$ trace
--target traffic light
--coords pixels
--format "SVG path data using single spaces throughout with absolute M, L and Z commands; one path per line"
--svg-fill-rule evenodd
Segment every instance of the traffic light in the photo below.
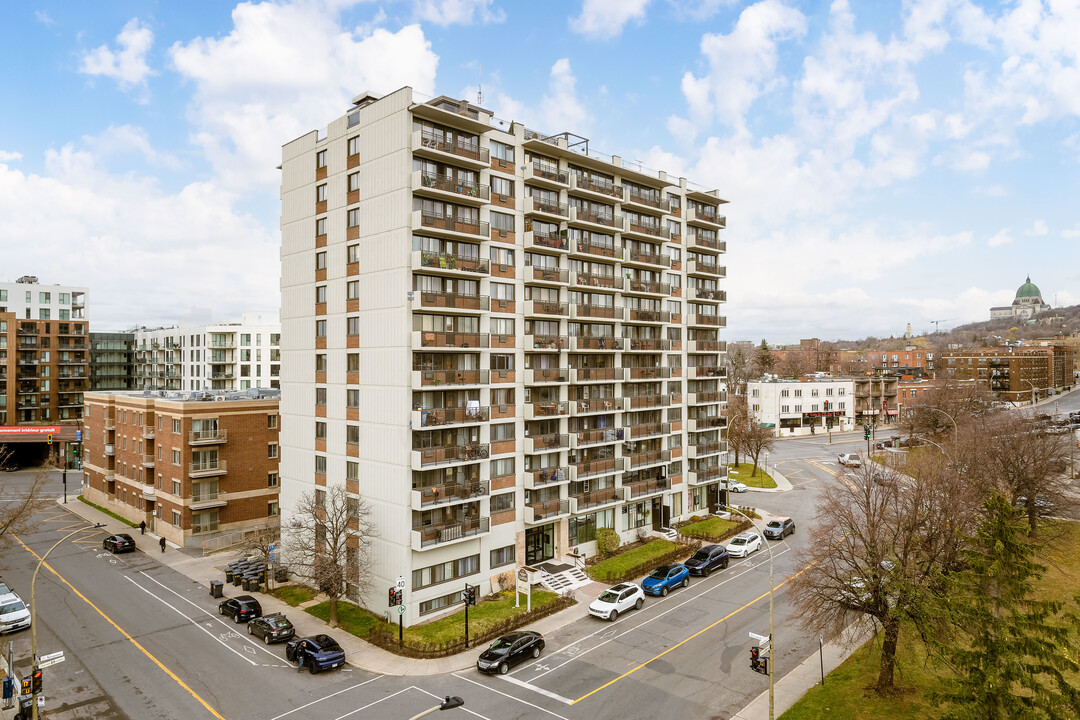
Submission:
M 864 427 L 864 438 L 868 440 L 870 439 L 871 433 L 871 429 L 869 424 L 865 424 Z
M 41 694 L 42 690 L 43 669 L 34 669 L 32 675 L 32 694 Z
M 478 586 L 474 586 L 466 584 L 464 594 L 465 604 L 475 606 L 477 602 L 477 592 Z
M 750 649 L 750 668 L 756 672 L 760 672 L 760 665 L 761 661 L 760 656 L 760 647 L 756 646 L 752 646 Z
M 389 588 L 389 607 L 397 606 L 401 604 L 402 596 L 402 591 L 396 588 Z
M 827 412 L 829 411 L 829 402 L 830 401 L 826 400 L 824 402 L 824 411 Z

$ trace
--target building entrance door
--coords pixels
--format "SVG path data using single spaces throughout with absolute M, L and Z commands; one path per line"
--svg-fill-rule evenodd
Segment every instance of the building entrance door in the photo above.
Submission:
M 526 564 L 532 566 L 553 558 L 554 554 L 554 523 L 542 526 L 526 529 L 525 540 Z

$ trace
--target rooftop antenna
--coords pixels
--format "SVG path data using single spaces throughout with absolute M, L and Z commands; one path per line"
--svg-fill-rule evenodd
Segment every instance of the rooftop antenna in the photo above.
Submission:
M 478 80 L 477 101 L 477 105 L 482 107 L 483 103 L 483 95 L 481 81 L 482 69 L 482 65 L 478 65 Z

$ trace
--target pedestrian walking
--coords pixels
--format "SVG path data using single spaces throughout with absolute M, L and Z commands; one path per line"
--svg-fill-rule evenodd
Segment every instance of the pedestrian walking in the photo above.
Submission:
M 162 537 L 161 535 L 159 542 L 160 548 L 161 548 L 161 552 L 164 553 L 166 549 L 166 540 L 163 535 Z
M 301 672 L 304 665 L 304 654 L 306 651 L 307 645 L 306 641 L 302 641 L 297 647 L 295 656 L 297 663 L 297 672 Z
M 141 521 L 139 526 L 140 528 L 140 533 L 141 535 L 145 535 L 146 525 L 146 523 L 144 519 L 143 521 Z

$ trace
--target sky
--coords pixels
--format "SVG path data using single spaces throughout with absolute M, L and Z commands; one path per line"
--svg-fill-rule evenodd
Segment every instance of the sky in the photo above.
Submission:
M 279 306 L 279 165 L 283 144 L 346 113 L 351 98 L 366 89 L 383 94 L 409 84 L 417 93 L 478 99 L 497 116 L 551 134 L 567 131 L 589 138 L 591 148 L 715 189 L 727 200 L 728 339 L 777 342 L 901 335 L 909 322 L 915 334 L 989 318 L 989 307 L 1008 304 L 1028 274 L 1052 306 L 1080 304 L 1080 2 L 1076 0 L 836 0 L 829 2 L 786 0 L 554 0 L 306 0 L 240 3 L 115 0 L 109 3 L 7 2 L 0 12 L 0 280 L 36 274 L 42 282 L 87 286 L 92 331 L 173 324 L 196 308 L 211 310 L 216 321 Z

